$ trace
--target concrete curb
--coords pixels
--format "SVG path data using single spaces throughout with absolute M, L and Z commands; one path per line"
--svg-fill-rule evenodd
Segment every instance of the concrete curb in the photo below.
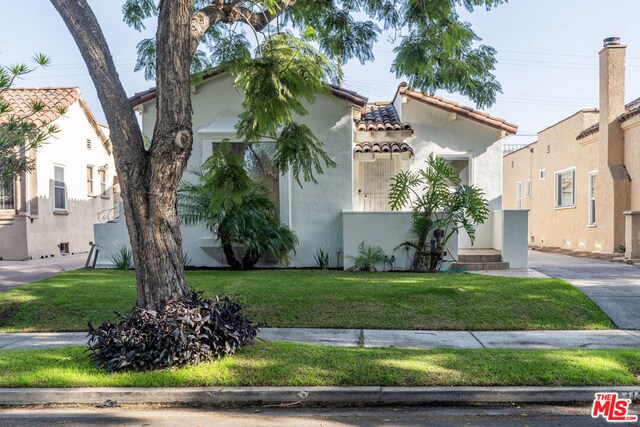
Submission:
M 218 388 L 214 387 L 188 388 L 80 388 L 58 389 L 46 388 L 0 389 L 0 406 L 67 404 L 99 404 L 109 400 L 124 404 L 211 404 L 292 403 L 321 404 L 371 404 L 375 405 L 394 404 L 488 403 L 559 403 L 592 402 L 596 392 L 617 392 L 623 397 L 636 401 L 640 400 L 640 387 L 440 387 L 374 387 L 248 387 Z

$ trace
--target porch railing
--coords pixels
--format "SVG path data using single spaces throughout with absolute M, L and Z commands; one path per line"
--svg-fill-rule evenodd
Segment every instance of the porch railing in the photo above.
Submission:
M 116 206 L 110 209 L 104 210 L 98 213 L 98 222 L 100 223 L 117 222 L 119 219 L 119 208 L 120 207 Z

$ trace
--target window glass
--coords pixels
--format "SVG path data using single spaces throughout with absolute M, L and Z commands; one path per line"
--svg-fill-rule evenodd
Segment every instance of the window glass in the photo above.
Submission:
M 556 207 L 566 207 L 575 205 L 575 185 L 574 187 L 575 169 L 556 173 Z
M 595 185 L 597 177 L 597 173 L 590 173 L 589 176 L 589 225 L 596 225 L 596 210 L 595 189 Z
M 107 196 L 107 172 L 105 168 L 99 168 L 100 185 L 101 196 L 105 197 Z
M 9 183 L 0 184 L 0 210 L 15 210 L 14 193 L 14 185 L 13 181 L 7 182 Z
M 87 166 L 87 193 L 88 195 L 92 195 L 94 191 L 93 186 L 93 167 L 91 166 Z
M 54 208 L 58 210 L 62 210 L 66 209 L 66 188 L 64 180 L 64 167 L 60 166 L 54 166 Z

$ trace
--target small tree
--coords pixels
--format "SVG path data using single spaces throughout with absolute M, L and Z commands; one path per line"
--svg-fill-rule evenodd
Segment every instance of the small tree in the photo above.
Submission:
M 472 243 L 475 238 L 475 225 L 485 223 L 489 214 L 488 203 L 482 190 L 476 186 L 462 185 L 457 172 L 442 158 L 431 156 L 426 160 L 426 167 L 416 172 L 404 171 L 394 176 L 390 191 L 390 205 L 393 211 L 410 205 L 412 212 L 412 227 L 411 232 L 415 236 L 415 240 L 405 242 L 397 247 L 408 246 L 416 249 L 411 267 L 415 271 L 426 269 L 431 272 L 438 272 L 446 252 L 446 246 L 451 237 L 461 230 L 466 230 Z
M 38 148 L 48 138 L 58 132 L 58 128 L 43 118 L 54 108 L 58 116 L 65 113 L 65 109 L 49 106 L 39 100 L 32 100 L 26 105 L 12 105 L 8 92 L 18 79 L 38 69 L 49 66 L 50 59 L 42 54 L 37 54 L 32 58 L 33 66 L 23 63 L 10 66 L 0 66 L 0 185 L 5 185 L 21 174 L 33 170 L 33 157 L 29 156 L 28 152 Z
M 191 171 L 198 179 L 198 183 L 182 182 L 179 191 L 179 210 L 184 224 L 203 224 L 218 235 L 228 264 L 232 269 L 241 270 L 252 268 L 263 255 L 273 256 L 279 263 L 288 264 L 288 255 L 298 243 L 295 233 L 286 226 L 280 223 L 278 208 L 271 198 L 267 188 L 262 182 L 252 180 L 245 168 L 244 160 L 240 155 L 232 154 L 229 143 L 224 143 L 216 153 L 205 162 L 202 170 Z M 241 259 L 236 255 L 233 244 L 245 247 L 245 251 Z

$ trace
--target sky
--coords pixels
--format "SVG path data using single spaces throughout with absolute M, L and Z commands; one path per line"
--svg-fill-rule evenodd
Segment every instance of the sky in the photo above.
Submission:
M 469 22 L 484 44 L 492 46 L 498 51 L 498 64 L 495 72 L 503 91 L 494 105 L 485 111 L 519 125 L 518 134 L 507 143 L 522 144 L 534 141 L 536 133 L 581 109 L 598 107 L 598 55 L 605 37 L 618 36 L 627 47 L 626 99 L 630 101 L 640 96 L 640 27 L 637 22 L 640 11 L 640 0 L 512 0 L 488 12 L 481 8 L 471 13 L 461 12 L 463 19 Z M 52 58 L 53 64 L 48 69 L 34 72 L 16 84 L 23 87 L 79 86 L 83 96 L 100 121 L 105 121 L 94 87 L 75 44 L 54 8 L 45 0 L 20 0 L 5 4 L 0 15 L 0 64 L 5 65 L 28 61 L 36 52 L 44 52 Z M 144 90 L 155 84 L 144 79 L 143 73 L 133 73 L 136 56 L 135 46 L 142 38 L 152 36 L 152 28 L 141 34 L 122 23 L 121 1 L 105 0 L 89 0 L 108 40 L 125 90 L 130 94 Z M 375 61 L 362 65 L 355 59 L 345 65 L 345 87 L 356 91 L 374 101 L 391 101 L 400 80 L 390 71 L 395 43 L 384 33 L 374 47 Z M 439 96 L 472 106 L 473 102 L 455 93 L 437 92 Z

